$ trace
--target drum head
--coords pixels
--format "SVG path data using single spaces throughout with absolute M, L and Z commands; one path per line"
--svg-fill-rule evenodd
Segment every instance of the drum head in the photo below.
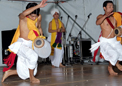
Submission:
M 41 47 L 40 48 L 35 46 L 35 43 L 34 46 L 34 51 L 38 54 L 40 58 L 46 58 L 50 56 L 51 52 L 51 47 L 49 42 L 43 39 L 42 39 L 44 43 L 45 44 Z M 39 43 L 40 45 L 40 42 Z
M 115 36 L 121 36 L 121 27 L 118 27 L 114 29 L 114 32 Z
M 34 42 L 34 46 L 38 48 L 40 48 L 44 46 L 44 40 L 41 38 L 39 37 L 35 39 Z

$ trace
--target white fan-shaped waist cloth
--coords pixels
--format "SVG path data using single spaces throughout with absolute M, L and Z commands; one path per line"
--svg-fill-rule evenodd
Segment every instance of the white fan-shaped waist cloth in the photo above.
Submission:
M 107 39 L 107 38 L 102 37 L 98 38 L 100 39 L 100 42 L 94 43 L 96 44 L 91 45 L 90 51 L 92 52 L 96 50 L 101 44 L 106 42 L 111 43 L 115 42 L 116 41 L 116 37 Z
M 32 41 L 30 40 L 26 40 L 22 38 L 18 38 L 17 42 L 14 43 L 9 46 L 9 48 L 12 52 L 17 53 L 21 45 L 23 44 L 31 48 L 32 48 Z

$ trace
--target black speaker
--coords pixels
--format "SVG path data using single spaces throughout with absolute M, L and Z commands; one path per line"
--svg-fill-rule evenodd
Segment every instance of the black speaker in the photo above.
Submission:
M 74 41 L 74 45 L 73 50 L 74 51 L 73 56 L 75 57 L 79 56 L 84 58 L 87 57 L 91 57 L 92 55 L 89 49 L 90 49 L 91 45 L 91 40 L 89 39 L 82 39 Z
M 85 40 L 80 42 L 82 42 L 82 53 L 83 57 L 87 57 L 92 56 L 91 51 L 89 50 L 91 47 L 91 40 Z
M 9 55 L 10 53 L 11 52 L 7 51 L 8 47 L 9 46 L 11 42 L 13 37 L 16 30 L 17 29 L 12 29 L 14 30 L 9 30 L 1 31 L 2 39 L 2 59 L 3 59 Z

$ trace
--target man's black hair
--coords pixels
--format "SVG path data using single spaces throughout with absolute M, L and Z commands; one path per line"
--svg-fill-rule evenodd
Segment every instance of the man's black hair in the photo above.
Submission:
M 39 4 L 36 3 L 28 3 L 26 7 L 26 9 L 28 9 L 37 5 Z M 31 13 L 29 14 L 37 14 L 37 16 L 39 16 L 40 8 L 39 8 L 35 10 Z
M 113 5 L 113 2 L 111 1 L 106 1 L 103 3 L 103 7 L 106 7 L 108 3 L 112 3 Z

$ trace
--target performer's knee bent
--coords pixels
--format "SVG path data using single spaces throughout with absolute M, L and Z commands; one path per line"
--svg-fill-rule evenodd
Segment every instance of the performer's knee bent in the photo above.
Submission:
M 28 59 L 29 64 L 28 65 L 29 69 L 34 69 L 35 68 L 37 64 L 38 56 L 34 51 L 29 57 L 29 61 Z

